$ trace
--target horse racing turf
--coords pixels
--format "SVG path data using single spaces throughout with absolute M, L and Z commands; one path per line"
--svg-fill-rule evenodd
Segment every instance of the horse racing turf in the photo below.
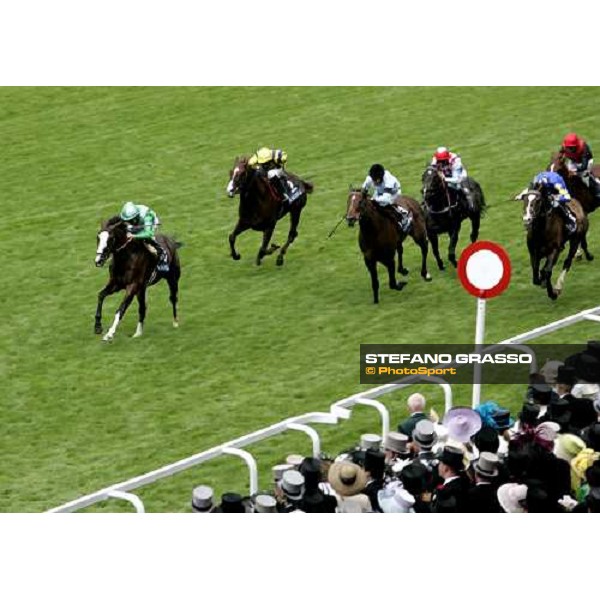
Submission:
M 408 242 L 404 262 L 411 270 L 405 290 L 395 293 L 382 284 L 381 305 L 373 306 L 368 276 L 357 245 L 357 230 L 341 226 L 330 240 L 326 235 L 345 210 L 348 185 L 361 183 L 371 162 L 380 161 L 401 179 L 404 193 L 417 196 L 423 166 L 437 145 L 455 148 L 486 193 L 489 211 L 482 223 L 481 237 L 502 243 L 513 259 L 513 280 L 506 294 L 489 302 L 486 341 L 496 341 L 597 304 L 597 263 L 576 263 L 556 304 L 531 285 L 519 204 L 510 201 L 546 163 L 568 129 L 579 131 L 600 153 L 598 89 L 590 88 L 285 88 L 66 88 L 0 89 L 1 178 L 3 211 L 0 239 L 3 271 L 0 332 L 2 391 L 0 506 L 1 511 L 41 511 L 302 412 L 327 409 L 333 401 L 358 391 L 358 354 L 360 342 L 471 342 L 474 334 L 475 300 L 463 291 L 452 268 L 440 273 L 430 259 L 431 284 L 419 279 L 417 247 Z M 150 290 L 145 335 L 133 340 L 137 308 L 131 308 L 111 345 L 92 334 L 96 296 L 108 273 L 93 266 L 98 222 L 114 213 L 127 198 L 151 205 L 161 217 L 165 231 L 182 239 L 181 329 L 172 329 L 166 285 Z M 281 146 L 289 152 L 289 168 L 316 183 L 302 218 L 299 235 L 281 269 L 270 256 L 259 269 L 254 264 L 260 234 L 248 231 L 239 240 L 242 261 L 230 260 L 226 238 L 236 219 L 237 203 L 223 193 L 234 157 L 264 144 Z M 139 491 L 149 511 L 186 511 L 194 484 L 208 483 L 219 491 L 247 489 L 246 470 L 237 458 L 216 460 Z M 306 436 L 296 431 L 252 447 L 258 460 L 262 487 L 268 487 L 270 467 L 290 453 L 310 450 Z M 353 443 L 361 432 L 379 429 L 375 411 L 362 407 L 342 427 L 321 427 L 325 450 L 334 453 Z M 487 386 L 482 394 L 517 409 L 525 390 L 517 386 Z M 570 327 L 541 341 L 580 341 L 599 336 L 596 325 Z M 405 391 L 388 400 L 394 424 L 404 413 Z M 597 216 L 591 216 L 590 250 L 600 253 Z M 104 325 L 108 325 L 118 301 L 114 296 L 105 303 Z M 457 386 L 455 403 L 468 404 L 470 387 Z M 420 387 L 440 410 L 441 393 L 424 385 Z M 114 500 L 93 510 L 130 510 L 125 504 Z M 276 229 L 276 241 L 283 241 L 287 220 Z M 468 231 L 462 230 L 458 251 L 468 244 Z

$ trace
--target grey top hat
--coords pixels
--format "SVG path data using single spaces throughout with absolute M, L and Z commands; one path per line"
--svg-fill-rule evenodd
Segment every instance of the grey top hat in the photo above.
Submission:
M 255 513 L 276 513 L 276 500 L 273 496 L 266 494 L 257 495 L 254 501 Z
M 210 512 L 213 507 L 213 502 L 214 492 L 212 488 L 204 485 L 201 485 L 194 488 L 192 496 L 192 510 L 195 512 Z
M 283 475 L 281 482 L 281 488 L 288 498 L 292 500 L 300 500 L 304 493 L 304 488 L 305 478 L 298 470 L 288 470 Z
M 392 431 L 387 434 L 385 438 L 384 447 L 385 450 L 389 450 L 400 454 L 404 454 L 408 453 L 407 445 L 409 440 L 408 436 L 402 433 Z
M 286 463 L 293 466 L 294 468 L 298 468 L 301 464 L 304 458 L 302 455 L 296 454 L 291 454 L 286 457 Z
M 281 464 L 275 465 L 272 469 L 273 477 L 275 482 L 279 482 L 282 478 L 284 473 L 294 468 L 292 464 Z
M 437 435 L 434 428 L 434 424 L 426 418 L 417 423 L 413 432 L 413 440 L 421 446 L 422 448 L 429 449 L 434 445 L 437 440 Z
M 498 469 L 499 459 L 497 455 L 489 452 L 482 452 L 474 466 L 474 470 L 480 475 L 487 477 L 496 477 L 498 474 Z
M 367 433 L 362 435 L 360 439 L 360 448 L 364 450 L 372 449 L 376 450 L 380 449 L 382 439 L 379 435 Z

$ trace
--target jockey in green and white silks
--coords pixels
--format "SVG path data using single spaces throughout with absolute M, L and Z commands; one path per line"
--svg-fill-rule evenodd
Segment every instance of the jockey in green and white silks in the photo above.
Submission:
M 127 223 L 128 237 L 142 240 L 156 250 L 158 258 L 157 270 L 161 271 L 168 271 L 168 255 L 156 239 L 155 235 L 156 229 L 160 222 L 155 212 L 147 206 L 130 202 L 126 202 L 121 210 L 120 219 Z

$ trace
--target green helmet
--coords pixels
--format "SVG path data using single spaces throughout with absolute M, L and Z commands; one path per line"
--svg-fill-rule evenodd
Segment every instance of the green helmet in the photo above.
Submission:
M 126 202 L 123 207 L 121 211 L 120 218 L 124 221 L 130 221 L 134 219 L 139 216 L 140 212 L 138 206 L 132 202 Z

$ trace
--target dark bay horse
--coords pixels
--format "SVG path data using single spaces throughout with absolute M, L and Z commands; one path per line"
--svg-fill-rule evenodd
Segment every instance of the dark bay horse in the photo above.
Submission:
M 456 249 L 462 221 L 468 218 L 471 222 L 470 242 L 475 242 L 479 235 L 480 221 L 486 209 L 485 199 L 481 188 L 477 182 L 470 178 L 466 179 L 474 205 L 473 211 L 465 208 L 457 196 L 457 191 L 449 187 L 442 173 L 434 166 L 430 164 L 422 175 L 422 186 L 423 208 L 426 219 L 427 231 L 439 270 L 444 270 L 444 264 L 439 255 L 438 236 L 446 232 L 450 238 L 448 253 L 448 260 L 455 267 L 457 266 L 456 255 Z
M 567 165 L 568 161 L 564 155 L 560 153 L 553 154 L 548 170 L 558 173 L 564 180 L 570 195 L 578 200 L 586 214 L 590 214 L 600 206 L 600 202 L 590 190 L 580 176 L 570 170 Z M 600 165 L 594 165 L 592 168 L 592 175 L 598 179 L 600 176 Z
M 546 193 L 531 189 L 527 189 L 514 199 L 523 202 L 523 222 L 527 230 L 527 244 L 532 270 L 532 281 L 534 285 L 545 286 L 549 298 L 556 300 L 562 291 L 566 275 L 570 268 L 574 257 L 580 244 L 587 254 L 587 245 L 586 236 L 588 228 L 588 219 L 579 202 L 573 198 L 568 205 L 576 216 L 577 224 L 577 231 L 567 239 L 563 217 L 559 214 L 558 209 L 553 208 L 551 202 Z M 551 283 L 553 269 L 559 256 L 568 241 L 569 245 L 568 254 L 564 262 L 562 271 L 557 281 L 556 288 Z M 540 262 L 545 259 L 545 263 L 540 274 Z
M 397 282 L 395 275 L 395 255 L 398 251 L 398 272 L 407 276 L 408 270 L 403 267 L 403 242 L 407 234 L 401 233 L 393 215 L 387 212 L 394 209 L 384 209 L 360 190 L 351 188 L 348 195 L 346 219 L 349 226 L 353 226 L 358 220 L 359 226 L 359 246 L 363 254 L 365 264 L 371 276 L 374 303 L 379 303 L 379 283 L 377 271 L 377 262 L 383 264 L 388 271 L 390 289 L 401 290 L 407 283 Z M 420 207 L 416 200 L 406 196 L 401 196 L 396 202 L 411 212 L 413 219 L 411 230 L 409 234 L 420 248 L 422 257 L 421 276 L 427 281 L 431 281 L 431 276 L 427 270 L 428 241 L 424 216 Z
M 229 186 L 231 198 L 238 190 L 240 195 L 239 212 L 239 217 L 233 231 L 229 236 L 229 240 L 231 255 L 234 260 L 239 260 L 242 256 L 236 251 L 235 244 L 236 239 L 239 234 L 249 229 L 263 232 L 263 240 L 256 259 L 256 264 L 260 265 L 264 256 L 271 254 L 280 247 L 274 244 L 269 245 L 277 222 L 289 213 L 290 217 L 290 227 L 286 243 L 281 247 L 276 262 L 277 266 L 283 265 L 286 252 L 298 235 L 298 229 L 301 213 L 307 202 L 307 195 L 313 192 L 313 184 L 303 180 L 288 172 L 286 177 L 297 186 L 300 193 L 292 203 L 283 200 L 268 179 L 267 175 L 262 170 L 249 167 L 247 157 L 237 157 L 230 173 L 230 182 Z
M 112 258 L 109 272 L 110 276 L 107 285 L 98 293 L 98 302 L 95 317 L 95 333 L 102 334 L 102 305 L 106 297 L 121 290 L 125 290 L 125 297 L 118 308 L 112 325 L 103 338 L 104 341 L 111 341 L 120 322 L 134 297 L 138 298 L 139 318 L 134 338 L 141 336 L 146 312 L 146 289 L 164 279 L 168 282 L 173 313 L 173 326 L 178 327 L 177 309 L 178 287 L 181 269 L 177 250 L 182 244 L 166 236 L 159 234 L 156 237 L 168 254 L 169 271 L 165 272 L 156 271 L 157 257 L 152 255 L 142 240 L 127 240 L 127 226 L 117 215 L 103 223 L 97 237 L 98 242 L 95 263 L 97 267 L 102 267 L 111 254 Z

